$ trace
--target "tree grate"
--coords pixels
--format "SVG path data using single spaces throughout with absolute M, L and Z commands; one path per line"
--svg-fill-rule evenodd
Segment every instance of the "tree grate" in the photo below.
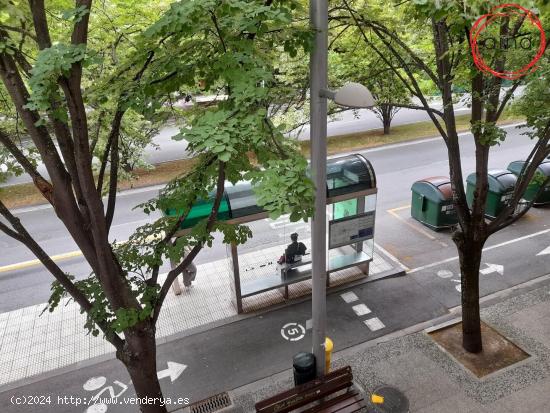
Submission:
M 215 395 L 203 400 L 190 405 L 190 413 L 211 413 L 216 412 L 224 408 L 231 406 L 231 400 L 227 392 L 224 392 L 219 394 Z

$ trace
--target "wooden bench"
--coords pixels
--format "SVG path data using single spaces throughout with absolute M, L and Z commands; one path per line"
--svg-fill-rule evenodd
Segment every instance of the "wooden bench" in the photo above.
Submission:
M 321 379 L 316 379 L 287 391 L 278 394 L 265 400 L 259 402 L 255 404 L 256 413 L 284 413 L 291 412 L 312 413 L 349 413 L 358 412 L 366 406 L 365 398 L 353 384 L 353 376 L 351 371 L 351 367 L 347 366 L 329 373 Z

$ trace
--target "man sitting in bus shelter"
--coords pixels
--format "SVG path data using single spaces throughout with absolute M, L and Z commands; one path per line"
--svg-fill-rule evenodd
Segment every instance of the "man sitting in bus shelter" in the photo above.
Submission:
M 302 242 L 298 242 L 298 233 L 293 233 L 290 235 L 292 243 L 288 245 L 285 251 L 284 255 L 281 256 L 277 262 L 280 264 L 292 264 L 301 261 L 302 257 L 306 252 L 306 246 Z

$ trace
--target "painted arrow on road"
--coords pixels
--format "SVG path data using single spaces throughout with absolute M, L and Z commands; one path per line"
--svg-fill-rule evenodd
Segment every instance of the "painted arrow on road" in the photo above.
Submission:
M 157 372 L 157 376 L 159 380 L 164 378 L 169 377 L 171 378 L 171 382 L 174 382 L 183 372 L 187 367 L 187 365 L 182 364 L 174 362 L 168 361 L 167 363 L 168 367 L 167 369 Z
M 546 255 L 550 255 L 550 246 L 548 247 L 539 253 L 538 252 L 537 256 Z
M 504 270 L 504 266 L 496 264 L 494 264 L 486 263 L 487 267 L 487 268 L 480 270 L 480 274 L 485 275 L 487 275 L 496 272 L 500 274 L 501 275 L 503 275 Z

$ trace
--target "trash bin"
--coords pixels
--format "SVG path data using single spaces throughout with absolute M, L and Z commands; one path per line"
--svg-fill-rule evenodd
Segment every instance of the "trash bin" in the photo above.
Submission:
M 316 369 L 315 356 L 311 353 L 301 352 L 296 354 L 293 358 L 293 364 L 294 380 L 295 386 L 302 384 L 315 379 L 316 375 Z
M 412 187 L 411 216 L 423 224 L 435 230 L 452 227 L 458 224 L 458 220 L 452 199 L 452 191 L 450 181 L 448 177 L 438 176 L 420 180 L 414 183 Z
M 537 169 L 534 179 L 529 184 L 523 196 L 526 201 L 531 202 L 539 192 L 542 182 L 550 176 L 550 158 L 542 162 Z M 534 206 L 540 206 L 550 204 L 550 181 L 533 203 Z M 517 176 L 519 176 L 526 162 L 524 161 L 515 161 L 510 163 L 507 169 Z
M 511 172 L 507 170 L 490 170 L 488 173 L 488 193 L 486 203 L 485 217 L 493 219 L 510 203 L 517 180 L 516 176 Z M 476 185 L 476 174 L 472 173 L 467 178 L 467 201 L 470 208 L 472 207 L 475 187 Z

